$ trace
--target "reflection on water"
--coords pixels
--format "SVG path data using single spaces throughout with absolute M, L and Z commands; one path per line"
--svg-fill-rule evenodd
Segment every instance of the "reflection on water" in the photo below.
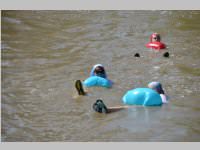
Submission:
M 2 124 L 2 141 L 173 141 L 199 141 L 200 137 L 200 109 L 199 104 L 200 70 L 199 66 L 200 48 L 199 44 L 200 38 L 200 11 L 2 11 L 2 36 L 1 51 L 2 59 L 1 63 L 2 71 L 2 94 L 1 98 Z M 92 109 L 92 104 L 99 98 L 103 99 L 107 106 L 123 105 L 121 99 L 127 90 L 138 87 L 146 87 L 149 81 L 160 81 L 170 98 L 170 103 L 159 107 L 144 107 L 136 106 L 111 113 L 107 115 L 95 113 Z M 97 63 L 101 63 L 105 66 L 109 78 L 115 83 L 112 89 L 97 88 L 97 87 L 89 89 L 88 96 L 82 97 L 77 97 L 74 87 L 74 81 L 78 79 L 83 80 L 89 76 L 89 72 L 92 66 Z M 149 37 L 152 32 L 158 32 L 162 35 L 162 40 L 168 47 L 168 49 L 160 52 L 156 52 L 145 48 L 145 44 L 149 41 Z M 167 50 L 171 56 L 169 58 L 165 58 L 161 55 Z M 139 58 L 134 57 L 134 53 L 139 53 L 141 57 Z

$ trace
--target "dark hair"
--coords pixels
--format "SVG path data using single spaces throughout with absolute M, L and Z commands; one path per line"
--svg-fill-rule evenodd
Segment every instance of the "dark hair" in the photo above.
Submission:
M 159 94 L 165 94 L 164 90 L 162 89 L 160 89 L 159 92 Z
M 160 94 L 165 94 L 164 90 L 163 89 L 161 84 L 160 83 L 156 89 L 156 91 Z
M 155 39 L 157 39 L 157 41 L 161 41 L 161 38 L 159 34 L 157 34 Z
M 105 72 L 104 68 L 101 66 L 99 66 L 95 68 L 94 72 L 97 74 L 104 74 Z

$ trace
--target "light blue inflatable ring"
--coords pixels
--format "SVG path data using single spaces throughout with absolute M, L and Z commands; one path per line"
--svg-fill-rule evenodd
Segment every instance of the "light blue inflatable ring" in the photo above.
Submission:
M 83 85 L 87 87 L 98 86 L 110 88 L 112 86 L 112 82 L 110 80 L 97 76 L 92 76 L 88 78 L 83 82 Z
M 123 103 L 130 105 L 135 105 L 152 106 L 158 106 L 162 105 L 162 100 L 159 94 L 155 91 L 149 88 L 138 88 L 128 91 L 127 92 L 123 97 L 122 99 Z

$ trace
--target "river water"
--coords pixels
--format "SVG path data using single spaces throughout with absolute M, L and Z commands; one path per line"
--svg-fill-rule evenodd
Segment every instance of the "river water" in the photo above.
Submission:
M 104 142 L 111 141 L 115 142 L 132 141 L 159 141 L 176 142 L 183 141 L 200 142 L 200 136 L 200 60 L 200 11 L 96 11 L 41 11 L 2 11 L 1 22 L 1 132 L 1 140 L 9 142 L 40 142 L 53 141 L 70 142 L 100 141 Z M 121 99 L 127 90 L 139 87 L 146 87 L 150 81 L 160 81 L 170 99 L 170 102 L 160 107 L 148 107 L 136 106 L 108 114 L 98 114 L 92 110 L 92 105 L 96 99 L 101 98 L 108 107 L 120 105 L 123 105 Z M 114 82 L 113 88 L 107 89 L 98 87 L 90 88 L 87 96 L 78 97 L 74 87 L 74 81 L 78 79 L 85 80 L 89 75 L 90 69 L 97 63 L 103 64 L 107 72 L 108 78 Z M 145 44 L 149 41 L 149 37 L 153 32 L 157 32 L 161 34 L 162 40 L 168 47 L 167 49 L 159 52 L 145 48 Z M 170 55 L 169 59 L 161 56 L 167 51 Z M 134 57 L 134 53 L 139 53 L 141 57 L 138 58 Z

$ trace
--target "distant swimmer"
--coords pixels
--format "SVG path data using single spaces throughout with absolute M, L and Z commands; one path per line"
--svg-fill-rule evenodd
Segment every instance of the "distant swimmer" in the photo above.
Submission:
M 96 64 L 96 66 L 95 64 L 91 70 L 90 75 L 91 76 L 98 76 L 103 78 L 107 78 L 106 72 L 104 66 L 101 64 Z
M 157 33 L 153 33 L 150 37 L 150 42 L 146 44 L 146 45 L 147 48 L 151 48 L 156 50 L 165 49 L 166 47 L 166 45 L 165 44 L 161 42 L 161 36 Z
M 80 80 L 76 80 L 75 85 L 75 87 L 79 95 L 85 95 L 84 87 L 91 87 L 96 86 L 110 88 L 112 85 L 112 80 L 111 82 L 108 78 L 107 80 L 107 76 L 104 66 L 101 64 L 97 64 L 93 66 L 90 72 L 90 77 L 89 77 L 85 80 L 84 81 L 82 85 L 82 82 Z

